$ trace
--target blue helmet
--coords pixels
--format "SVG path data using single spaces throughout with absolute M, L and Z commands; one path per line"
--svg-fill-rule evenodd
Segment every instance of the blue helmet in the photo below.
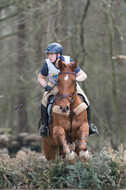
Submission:
M 45 53 L 48 53 L 46 54 L 50 53 L 54 53 L 58 54 L 58 53 L 62 54 L 63 53 L 63 49 L 61 45 L 58 43 L 51 43 L 51 45 L 50 43 L 46 49 Z

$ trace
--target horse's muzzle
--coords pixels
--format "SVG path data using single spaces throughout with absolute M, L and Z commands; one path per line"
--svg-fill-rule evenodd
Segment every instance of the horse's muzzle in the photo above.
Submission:
M 60 110 L 65 113 L 69 111 L 69 106 L 67 104 L 67 106 L 63 108 L 64 107 L 60 106 Z

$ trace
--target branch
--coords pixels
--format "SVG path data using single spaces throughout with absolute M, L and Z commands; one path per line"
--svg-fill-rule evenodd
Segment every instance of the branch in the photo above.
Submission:
M 85 5 L 83 16 L 82 14 L 82 18 L 80 24 L 83 25 L 83 23 L 86 17 L 90 3 L 90 0 L 87 0 L 86 7 Z
M 24 31 L 14 32 L 0 37 L 0 40 L 2 40 L 11 36 L 13 36 L 17 35 L 26 31 L 27 30 L 22 30 Z
M 17 16 L 19 13 L 20 12 L 15 12 L 17 13 L 14 13 L 2 19 L 0 19 L 0 22 L 2 22 L 10 18 Z
M 0 40 L 2 40 L 11 36 L 17 35 L 19 32 L 13 32 L 15 33 L 8 34 L 1 37 L 0 36 Z
M 82 49 L 83 55 L 82 60 L 84 61 L 85 50 L 84 41 L 84 26 L 83 25 L 87 15 L 88 9 L 90 5 L 90 0 L 87 0 L 86 6 L 85 6 L 81 21 L 80 22 L 80 28 L 81 26 L 80 33 L 80 42 Z
M 0 5 L 0 12 L 3 8 L 4 9 L 12 5 L 14 5 L 14 0 L 13 2 L 9 3 L 11 2 L 4 4 Z
M 113 56 L 112 59 L 115 60 L 120 60 L 118 59 L 126 60 L 126 56 L 124 55 L 116 55 L 118 56 Z

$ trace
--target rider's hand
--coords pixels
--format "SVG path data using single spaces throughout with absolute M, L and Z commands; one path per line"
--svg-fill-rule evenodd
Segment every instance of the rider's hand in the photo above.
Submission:
M 52 86 L 51 88 L 48 84 L 44 87 L 45 91 L 51 91 L 52 90 Z

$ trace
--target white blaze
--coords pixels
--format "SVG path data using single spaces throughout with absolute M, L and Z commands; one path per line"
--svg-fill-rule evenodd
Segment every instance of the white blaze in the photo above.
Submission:
M 67 74 L 64 79 L 65 81 L 68 80 L 69 76 L 68 78 L 68 74 Z

